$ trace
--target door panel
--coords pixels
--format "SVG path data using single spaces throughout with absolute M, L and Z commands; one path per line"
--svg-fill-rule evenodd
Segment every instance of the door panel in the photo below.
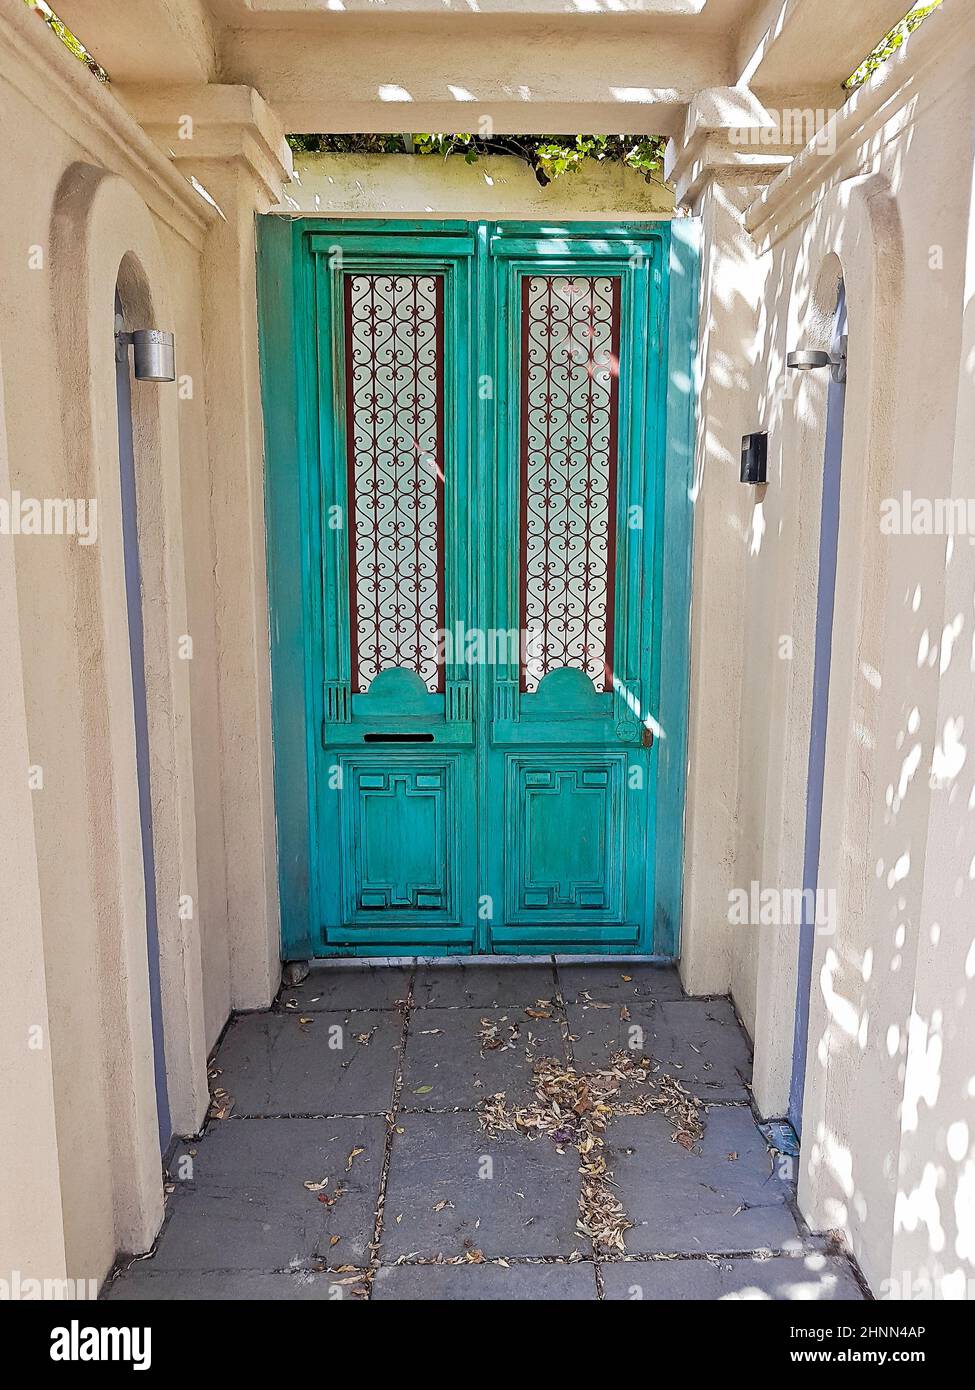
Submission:
M 447 765 L 377 766 L 373 759 L 367 765 L 353 767 L 352 795 L 345 798 L 346 819 L 343 849 L 355 866 L 354 877 L 355 897 L 348 912 L 405 909 L 442 911 L 449 906 L 448 871 L 451 847 L 447 837 Z
M 623 898 L 621 865 L 615 831 L 621 820 L 626 757 L 526 759 L 508 755 L 507 762 L 508 792 L 508 823 L 516 828 L 507 870 L 507 922 L 540 925 L 554 911 L 565 921 L 586 922 L 595 912 L 609 921 L 621 921 Z
M 658 679 L 660 411 L 663 383 L 660 235 L 654 231 L 496 225 L 363 223 L 316 229 L 305 237 L 299 303 L 308 305 L 303 396 L 302 572 L 304 665 L 309 727 L 311 949 L 321 955 L 548 950 L 651 950 L 655 749 L 650 746 Z

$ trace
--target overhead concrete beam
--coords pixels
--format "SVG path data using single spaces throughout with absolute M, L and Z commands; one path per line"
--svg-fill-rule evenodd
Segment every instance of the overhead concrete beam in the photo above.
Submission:
M 740 30 L 736 50 L 736 80 L 760 92 L 805 92 L 838 90 L 871 50 L 911 7 L 911 0 L 829 0 L 765 0 Z
M 301 16 L 320 16 L 328 6 L 328 0 L 210 0 L 215 13 L 230 21 L 267 15 L 289 22 Z M 616 18 L 621 12 L 619 8 L 612 8 L 603 0 L 581 0 L 579 11 L 568 11 L 566 0 L 477 0 L 477 12 L 486 15 L 510 14 L 522 17 L 526 15 L 561 16 L 573 13 L 604 13 Z M 625 14 L 698 17 L 707 7 L 735 5 L 741 0 L 626 0 Z M 389 15 L 427 13 L 448 16 L 452 14 L 470 15 L 472 9 L 471 0 L 383 0 L 383 12 Z M 342 0 L 342 11 L 348 14 L 375 13 L 375 0 Z
M 103 0 L 55 0 L 56 13 L 106 71 L 113 82 L 135 84 L 162 82 L 169 84 L 210 82 L 215 76 L 217 48 L 213 24 L 206 0 L 127 0 L 122 4 L 108 4 Z
M 447 25 L 415 20 L 406 28 L 356 20 L 316 30 L 235 30 L 225 33 L 220 56 L 222 81 L 256 88 L 290 132 L 465 130 L 502 133 L 530 132 L 667 133 L 681 122 L 688 102 L 702 86 L 726 85 L 730 68 L 727 45 L 714 34 L 692 42 L 649 26 L 639 28 L 587 24 L 485 24 L 478 15 L 470 22 L 457 17 Z

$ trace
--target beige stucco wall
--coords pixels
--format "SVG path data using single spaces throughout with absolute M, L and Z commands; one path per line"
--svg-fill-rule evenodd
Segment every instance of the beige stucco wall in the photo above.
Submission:
M 15 570 L 10 546 L 0 546 L 0 688 L 0 765 L 4 770 L 4 794 L 0 799 L 0 876 L 5 887 L 0 899 L 0 978 L 9 983 L 0 1017 L 0 1143 L 6 1156 L 5 1180 L 0 1191 L 0 1250 L 18 1253 L 20 1274 L 28 1278 L 60 1278 L 66 1270 L 57 1130 L 55 1126 L 51 1036 L 46 982 L 43 967 L 42 928 L 36 843 L 31 812 L 30 762 Z M 10 484 L 2 390 L 0 394 L 0 495 L 9 496 Z M 26 1190 L 36 1200 L 26 1202 L 20 1197 Z
M 578 171 L 564 175 L 543 188 L 527 164 L 512 156 L 489 156 L 469 165 L 460 157 L 299 153 L 295 158 L 295 182 L 287 188 L 278 210 L 296 215 L 430 216 L 443 215 L 472 218 L 607 217 L 623 214 L 635 218 L 672 215 L 673 193 L 662 181 L 647 181 L 642 175 L 619 164 L 586 161 Z
M 200 262 L 210 216 L 176 187 L 135 124 L 116 121 L 117 103 L 26 13 L 4 17 L 0 127 L 32 134 L 4 146 L 5 182 L 22 190 L 0 207 L 5 292 L 0 305 L 0 375 L 5 497 L 95 499 L 98 541 L 85 547 L 69 536 L 0 536 L 3 571 L 13 587 L 4 608 L 5 677 L 21 681 L 19 741 L 4 759 L 3 811 L 28 849 L 13 943 L 21 955 L 5 971 L 4 1009 L 20 1046 L 3 1058 L 21 1082 L 32 1078 L 29 1165 L 3 1185 L 2 1278 L 15 1268 L 38 1277 L 102 1279 L 118 1250 L 146 1250 L 159 1228 L 163 1199 L 153 1080 L 143 877 L 122 556 L 113 328 L 115 284 L 119 281 L 130 327 L 150 322 L 176 331 L 178 369 L 195 387 L 133 385 L 133 411 L 138 482 L 158 915 L 169 1097 L 175 1128 L 190 1134 L 199 1127 L 207 1105 L 206 1051 L 229 1009 L 224 853 L 213 726 L 217 718 L 207 439 L 200 322 Z M 4 1088 L 5 1121 L 22 1114 L 18 1094 Z M 26 1022 L 41 1028 L 43 1049 L 27 1052 Z M 42 769 L 43 785 L 27 792 L 27 764 Z M 180 660 L 179 638 L 193 636 L 194 659 Z M 42 1228 L 56 1212 L 59 1231 L 49 1241 Z
M 731 989 L 755 1043 L 755 1096 L 764 1114 L 782 1114 L 788 1103 L 796 979 L 796 928 L 729 924 L 728 893 L 751 883 L 782 890 L 801 887 L 826 399 L 825 373 L 786 374 L 785 355 L 793 346 L 829 346 L 829 323 L 841 271 L 848 291 L 850 342 L 820 879 L 836 896 L 836 932 L 817 934 L 814 955 L 799 1197 L 812 1227 L 843 1230 L 876 1293 L 902 1292 L 927 1279 L 940 1296 L 963 1296 L 975 1272 L 972 1190 L 975 1135 L 969 1041 L 975 1028 L 970 813 L 973 775 L 966 747 L 972 722 L 973 550 L 966 537 L 881 535 L 880 502 L 908 490 L 921 497 L 975 497 L 969 428 L 974 387 L 971 354 L 973 117 L 970 16 L 958 18 L 969 34 L 924 28 L 836 121 L 836 151 L 805 154 L 775 182 L 742 200 L 740 178 L 718 171 L 699 196 L 712 284 L 735 262 L 705 309 L 704 370 L 723 384 L 703 400 L 699 449 L 687 880 L 682 969 L 689 988 Z M 769 429 L 769 486 L 751 491 L 736 482 L 740 434 Z M 731 758 L 716 766 L 710 752 L 717 726 Z

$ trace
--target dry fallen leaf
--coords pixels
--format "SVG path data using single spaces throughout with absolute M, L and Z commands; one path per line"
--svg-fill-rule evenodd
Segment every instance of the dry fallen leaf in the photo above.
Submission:
M 354 1147 L 348 1156 L 347 1163 L 347 1171 L 351 1171 L 353 1163 L 356 1157 L 362 1154 L 366 1150 L 362 1147 Z
M 607 1067 L 581 1072 L 559 1060 L 543 1059 L 534 1062 L 535 1102 L 523 1107 L 511 1107 L 501 1092 L 478 1104 L 479 1122 L 488 1133 L 518 1132 L 532 1139 L 546 1135 L 560 1153 L 573 1146 L 580 1156 L 581 1186 L 577 1230 L 602 1248 L 625 1253 L 624 1235 L 632 1225 L 614 1189 L 615 1185 L 603 1151 L 603 1135 L 611 1119 L 660 1111 L 669 1119 L 674 1141 L 691 1151 L 704 1132 L 703 1107 L 674 1077 L 653 1072 L 651 1059 L 623 1051 L 611 1054 Z

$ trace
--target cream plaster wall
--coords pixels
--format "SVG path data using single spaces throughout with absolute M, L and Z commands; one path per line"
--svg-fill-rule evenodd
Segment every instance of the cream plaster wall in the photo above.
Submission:
M 3 605 L 5 632 L 4 707 L 13 717 L 3 763 L 5 847 L 21 846 L 18 932 L 4 943 L 4 1018 L 14 1037 L 2 1060 L 16 1081 L 4 1094 L 5 1121 L 31 1123 L 4 1148 L 17 1153 L 29 1132 L 28 1165 L 3 1184 L 21 1214 L 5 1211 L 0 1233 L 0 1272 L 101 1280 L 119 1250 L 145 1250 L 159 1229 L 163 1199 L 153 1080 L 143 879 L 122 557 L 113 329 L 115 280 L 119 280 L 129 327 L 152 323 L 177 330 L 177 363 L 193 392 L 137 383 L 133 386 L 158 913 L 169 1098 L 175 1128 L 192 1134 L 207 1107 L 206 1051 L 229 1009 L 226 891 L 219 783 L 210 487 L 201 332 L 200 261 L 212 212 L 170 169 L 119 105 L 25 10 L 0 20 L 0 128 L 32 134 L 4 145 L 4 174 L 24 192 L 0 206 L 5 292 L 0 306 L 3 496 L 96 499 L 99 539 L 87 548 L 66 536 L 0 536 L 1 571 L 15 588 Z M 43 771 L 43 787 L 27 793 L 27 762 Z M 187 633 L 194 641 L 193 660 L 180 660 L 179 641 Z M 39 1030 L 41 1050 L 28 1050 L 28 1027 Z
M 725 389 L 702 401 L 700 449 L 707 465 L 697 511 L 687 884 L 682 967 L 689 988 L 731 988 L 755 1042 L 755 1096 L 766 1115 L 786 1111 L 792 1057 L 797 933 L 790 926 L 731 926 L 727 894 L 752 882 L 784 890 L 801 887 L 826 395 L 825 373 L 786 374 L 785 355 L 794 346 L 827 346 L 838 277 L 845 276 L 851 341 L 819 884 L 837 894 L 836 932 L 816 935 L 799 1202 L 812 1227 L 844 1231 L 875 1292 L 901 1294 L 926 1280 L 941 1296 L 970 1296 L 975 1269 L 975 1121 L 970 1040 L 975 1029 L 972 863 L 973 583 L 968 539 L 880 534 L 880 502 L 886 496 L 975 497 L 970 438 L 972 411 L 972 188 L 975 124 L 971 103 L 973 15 L 959 14 L 954 30 L 924 28 L 837 119 L 835 153 L 807 151 L 738 218 L 728 216 L 734 177 L 718 169 L 699 196 L 711 258 L 737 259 L 732 290 L 727 275 L 705 306 L 704 366 Z M 750 491 L 736 482 L 738 435 L 763 426 L 770 431 L 769 486 Z M 715 726 L 727 727 L 728 766 L 714 767 Z M 725 851 L 708 859 L 701 851 L 712 836 Z M 792 658 L 779 655 L 783 636 L 792 640 Z M 719 506 L 707 474 L 718 472 Z
M 577 173 L 566 175 L 542 188 L 526 163 L 513 157 L 486 157 L 469 166 L 459 156 L 443 159 L 433 156 L 333 154 L 296 154 L 295 177 L 277 210 L 297 215 L 436 216 L 509 218 L 626 216 L 636 218 L 672 215 L 673 192 L 660 182 L 648 182 L 638 173 L 615 164 L 586 163 Z
M 5 1176 L 0 1188 L 0 1251 L 17 1253 L 18 1265 L 0 1269 L 1 1278 L 9 1278 L 14 1267 L 26 1278 L 61 1278 L 66 1270 L 57 1129 L 54 1120 L 54 1094 L 50 1020 L 43 962 L 42 928 L 37 856 L 29 783 L 30 755 L 20 642 L 19 613 L 12 547 L 0 543 L 0 764 L 4 771 L 4 795 L 0 799 L 0 879 L 5 887 L 0 899 L 0 979 L 11 983 L 0 1012 L 0 1141 L 5 1158 Z M 0 495 L 9 497 L 10 483 L 2 392 L 0 388 Z M 23 1201 L 24 1192 L 32 1193 L 34 1201 Z

